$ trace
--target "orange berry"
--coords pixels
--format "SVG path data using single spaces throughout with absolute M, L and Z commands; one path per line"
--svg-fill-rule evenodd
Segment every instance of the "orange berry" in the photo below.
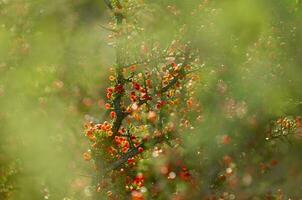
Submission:
M 86 136 L 92 141 L 96 141 L 96 137 L 94 135 L 93 131 L 90 129 L 86 131 Z
M 137 100 L 137 96 L 136 96 L 135 92 L 131 92 L 130 97 L 131 101 L 134 102 Z
M 93 101 L 89 98 L 84 98 L 82 101 L 82 102 L 85 106 L 89 107 L 93 105 Z
M 192 107 L 193 105 L 193 100 L 192 99 L 188 99 L 190 100 L 186 100 L 188 101 L 186 102 L 188 107 Z
M 225 145 L 229 144 L 231 141 L 231 137 L 227 135 L 223 135 L 221 139 L 221 143 Z
M 97 148 L 98 146 L 98 142 L 97 144 L 96 142 L 92 144 L 93 149 L 94 148 Z
M 106 97 L 108 98 L 106 99 L 110 99 L 112 97 L 112 93 L 107 93 Z
M 133 197 L 130 199 L 135 200 L 144 200 L 144 197 L 142 193 L 138 191 L 132 191 L 131 196 Z
M 110 87 L 106 89 L 107 93 L 113 93 L 113 88 Z
M 278 164 L 278 160 L 274 159 L 270 161 L 270 165 L 272 166 L 276 166 Z
M 113 131 L 109 130 L 107 133 L 107 134 L 109 137 L 113 135 Z
M 115 79 L 116 78 L 112 75 L 110 75 L 109 78 L 110 81 L 114 81 Z
M 302 118 L 301 117 L 297 117 L 295 120 L 296 126 L 297 127 L 299 128 L 302 127 Z
M 131 72 L 135 71 L 136 67 L 137 66 L 134 65 L 130 66 L 130 71 L 133 71 Z
M 83 156 L 84 160 L 88 161 L 91 160 L 91 154 L 87 152 L 83 153 Z
M 146 86 L 147 84 L 148 88 L 152 88 L 152 84 L 150 79 L 147 79 L 146 82 Z
M 152 122 L 153 123 L 157 120 L 157 116 L 156 112 L 152 111 L 149 111 L 148 116 L 148 120 Z
M 141 119 L 140 113 L 139 115 L 137 112 L 135 112 L 132 114 L 133 118 L 137 121 L 140 121 Z
M 108 103 L 106 103 L 105 106 L 106 109 L 110 109 L 111 107 L 112 106 Z

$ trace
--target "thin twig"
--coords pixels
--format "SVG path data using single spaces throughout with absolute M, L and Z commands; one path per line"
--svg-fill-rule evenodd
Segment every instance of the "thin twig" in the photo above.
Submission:
M 113 10 L 114 9 L 112 5 L 110 0 L 104 0 L 105 3 L 110 10 Z
M 176 57 L 180 58 L 182 56 L 174 55 L 162 55 L 164 56 L 160 56 L 150 59 L 140 60 L 132 63 L 123 65 L 123 68 L 126 68 L 134 65 L 141 64 L 148 64 L 156 60 L 162 59 L 173 58 L 171 57 Z
M 144 148 L 145 151 L 148 147 L 153 146 L 164 141 L 165 139 L 165 135 L 162 135 L 162 136 L 154 138 L 146 142 L 141 143 L 140 145 L 135 148 L 134 148 L 129 151 L 118 160 L 114 162 L 107 168 L 106 172 L 109 172 L 113 170 L 118 169 L 127 162 L 129 158 L 131 158 L 139 154 L 140 153 L 139 148 Z
M 117 34 L 118 30 L 111 28 L 105 26 L 101 24 L 99 24 L 100 27 L 104 29 L 112 32 L 116 32 Z

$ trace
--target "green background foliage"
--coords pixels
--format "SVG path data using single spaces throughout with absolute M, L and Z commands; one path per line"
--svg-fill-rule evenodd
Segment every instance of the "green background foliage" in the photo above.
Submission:
M 276 193 L 280 188 L 286 197 L 297 199 L 302 197 L 301 148 L 301 137 L 289 137 L 290 143 L 277 140 L 266 141 L 266 128 L 270 121 L 282 116 L 301 116 L 302 94 L 301 90 L 302 80 L 302 2 L 298 0 L 228 0 L 224 1 L 214 0 L 203 1 L 191 0 L 149 0 L 139 14 L 141 18 L 140 25 L 146 29 L 146 38 L 165 44 L 176 38 L 180 28 L 185 29 L 181 40 L 190 40 L 194 48 L 198 49 L 204 66 L 199 73 L 201 81 L 196 93 L 196 101 L 203 106 L 203 123 L 196 122 L 193 129 L 183 134 L 185 158 L 189 168 L 194 169 L 202 186 L 199 193 L 202 196 L 210 193 L 215 176 L 224 170 L 220 160 L 227 154 L 233 157 L 240 183 L 244 177 L 252 177 L 251 183 L 235 188 L 225 185 L 213 190 L 216 192 L 231 191 L 243 199 L 250 197 L 262 199 L 269 192 Z M 83 124 L 88 115 L 98 118 L 104 116 L 104 90 L 108 84 L 108 70 L 115 61 L 115 54 L 108 38 L 109 31 L 99 25 L 107 25 L 111 17 L 102 0 L 0 0 L 0 192 L 0 199 L 69 199 L 89 199 L 89 185 L 92 166 L 83 162 L 82 153 L 89 148 L 83 133 Z M 278 165 L 269 169 L 264 173 L 259 173 L 259 164 L 269 162 L 273 159 L 278 161 Z M 218 140 L 226 135 L 231 138 L 230 144 L 221 145 Z M 167 193 L 161 198 L 166 199 L 172 194 Z M 143 1 L 132 1 L 138 4 Z

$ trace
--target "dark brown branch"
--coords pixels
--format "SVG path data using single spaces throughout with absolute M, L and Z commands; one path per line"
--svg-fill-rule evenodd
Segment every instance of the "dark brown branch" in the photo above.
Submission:
M 179 79 L 179 76 L 174 77 L 165 87 L 163 87 L 160 91 L 160 93 L 163 93 L 167 91 L 173 86 L 176 84 Z
M 139 148 L 141 147 L 145 150 L 146 150 L 150 147 L 154 147 L 153 146 L 162 142 L 165 141 L 165 135 L 162 135 L 162 136 L 154 138 L 146 142 L 141 143 L 140 145 L 135 148 L 134 148 L 129 151 L 118 160 L 114 162 L 107 168 L 106 172 L 109 172 L 113 170 L 118 169 L 125 164 L 128 160 L 128 159 L 133 157 L 139 154 Z
M 118 96 L 113 101 L 115 111 L 117 116 L 113 124 L 112 130 L 113 132 L 113 139 L 116 134 L 117 136 L 118 131 L 120 128 L 124 119 L 127 115 L 122 111 L 121 106 L 121 102 L 124 92 L 121 93 L 116 95 Z M 117 75 L 117 79 L 116 86 L 121 85 L 123 88 L 124 86 L 125 78 L 124 78 L 121 67 L 122 66 L 121 61 L 122 53 L 121 49 L 122 50 L 120 43 L 120 41 L 118 41 L 117 50 L 116 48 L 117 54 L 116 62 L 117 64 L 117 71 L 116 69 Z M 115 13 L 116 23 L 118 26 L 121 25 L 123 16 Z M 114 9 L 110 1 L 111 0 L 104 0 L 107 5 L 111 10 Z M 119 4 L 119 1 L 117 1 L 117 4 Z
M 177 83 L 180 77 L 181 76 L 185 75 L 184 69 L 188 63 L 189 61 L 189 52 L 187 51 L 185 55 L 185 59 L 183 63 L 179 72 L 178 71 L 178 75 L 173 78 L 165 87 L 161 88 L 162 89 L 158 92 L 163 93 L 167 91 Z
M 141 145 L 136 148 L 132 149 L 121 158 L 118 160 L 114 162 L 110 165 L 106 171 L 107 172 L 111 172 L 109 171 L 114 170 L 120 168 L 120 166 L 121 166 L 126 162 L 127 162 L 128 159 L 135 156 L 139 154 L 139 152 L 138 147 L 142 147 L 144 146 L 142 143 Z

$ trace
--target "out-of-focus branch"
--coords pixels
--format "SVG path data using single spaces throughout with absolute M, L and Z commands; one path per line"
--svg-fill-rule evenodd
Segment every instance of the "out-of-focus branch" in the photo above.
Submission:
M 125 68 L 135 65 L 140 64 L 147 64 L 152 62 L 156 60 L 166 59 L 168 58 L 177 57 L 179 58 L 183 56 L 175 55 L 163 55 L 161 56 L 160 56 L 150 59 L 139 60 L 135 62 L 127 64 L 126 64 L 122 67 Z
M 99 26 L 104 29 L 108 31 L 114 32 L 117 33 L 118 31 L 118 30 L 104 26 L 105 25 L 100 24 Z
M 113 10 L 114 9 L 112 5 L 110 0 L 104 0 L 105 3 L 110 10 Z
M 115 4 L 116 8 L 115 8 L 110 0 L 104 0 L 105 3 L 110 10 L 113 11 L 117 22 L 117 25 L 120 25 L 121 24 L 123 19 L 124 19 L 124 15 L 121 12 L 121 7 L 122 9 L 120 2 L 117 0 L 116 0 Z
M 126 163 L 128 159 L 133 157 L 139 154 L 140 153 L 139 148 L 143 148 L 145 150 L 156 145 L 157 144 L 161 143 L 161 142 L 165 141 L 166 137 L 167 136 L 163 135 L 158 137 L 153 138 L 148 141 L 142 143 L 138 146 L 135 148 L 133 148 L 125 154 L 118 160 L 114 162 L 107 168 L 106 172 L 110 172 L 110 171 L 118 169 Z

